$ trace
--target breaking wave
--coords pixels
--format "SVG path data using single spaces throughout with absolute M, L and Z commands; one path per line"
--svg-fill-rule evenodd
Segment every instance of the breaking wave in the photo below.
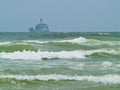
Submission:
M 21 42 L 28 43 L 36 43 L 40 44 L 49 43 L 67 43 L 78 44 L 82 45 L 80 44 L 85 45 L 111 45 L 109 46 L 114 45 L 120 45 L 120 41 L 106 41 L 94 39 L 91 39 L 82 37 L 78 37 L 78 38 L 69 39 L 61 40 L 54 40 L 46 41 L 32 40 L 24 40 Z
M 26 44 L 27 45 L 31 43 L 34 44 L 38 44 L 53 43 L 69 43 L 74 44 L 87 45 L 91 45 L 89 46 L 94 45 L 111 45 L 109 46 L 114 45 L 120 45 L 120 41 L 107 41 L 95 39 L 92 39 L 83 37 L 79 37 L 77 38 L 67 39 L 59 40 L 61 39 L 55 40 L 50 40 L 46 41 L 45 39 L 45 41 L 41 40 L 26 40 L 16 41 L 12 42 L 14 41 L 8 42 L 0 42 L 0 46 L 3 45 L 9 45 L 14 44 L 12 45 L 17 44 L 24 44 L 25 45 Z
M 55 74 L 52 74 L 48 75 L 37 75 L 33 76 L 27 75 L 0 75 L 0 79 L 9 79 L 24 80 L 32 81 L 35 80 L 39 80 L 43 81 L 54 80 L 60 81 L 61 80 L 70 80 L 81 81 L 85 81 L 97 83 L 112 84 L 116 84 L 120 83 L 120 76 L 118 75 L 110 75 L 96 76 L 91 75 L 87 76 L 83 76 L 71 75 L 63 75 Z
M 41 51 L 36 51 L 38 52 L 32 51 L 24 51 L 26 50 L 22 51 L 17 51 L 8 53 L 4 52 L 1 52 L 0 54 L 0 58 L 11 59 L 24 59 L 22 60 L 26 59 L 24 60 L 31 59 L 40 60 L 45 58 L 49 59 L 56 58 L 63 58 L 68 59 L 77 58 L 75 59 L 79 58 L 77 59 L 81 58 L 85 58 L 90 55 L 97 53 L 101 53 L 114 54 L 116 55 L 117 53 L 117 55 L 120 54 L 120 51 L 110 50 L 103 49 L 99 49 L 97 50 L 85 50 L 87 51 L 83 50 L 69 51 L 65 51 L 55 52 Z
M 60 40 L 54 41 L 56 40 L 50 41 L 45 41 L 33 40 L 23 40 L 23 42 L 34 43 L 43 43 L 56 42 L 63 42 L 76 43 L 80 44 L 86 42 L 88 40 L 86 38 L 80 37 L 78 38 L 71 39 L 65 40 Z
M 0 42 L 0 45 L 7 45 L 11 44 L 11 42 Z

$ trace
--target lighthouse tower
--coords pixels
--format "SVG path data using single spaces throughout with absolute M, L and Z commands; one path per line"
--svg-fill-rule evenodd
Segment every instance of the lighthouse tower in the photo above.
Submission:
M 35 30 L 32 28 L 29 29 L 29 32 L 33 32 L 44 33 L 49 32 L 49 30 L 48 25 L 43 22 L 42 18 L 40 18 L 40 20 L 39 25 L 38 23 L 35 27 Z

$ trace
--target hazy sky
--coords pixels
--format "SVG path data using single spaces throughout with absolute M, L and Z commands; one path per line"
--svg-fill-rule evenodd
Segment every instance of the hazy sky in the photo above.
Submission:
M 57 31 L 66 32 L 73 31 L 71 32 L 77 31 L 81 32 L 86 31 L 90 32 L 91 31 L 99 32 L 100 31 L 120 31 L 120 0 L 0 0 L 0 31 L 6 31 L 10 32 L 12 31 L 21 32 L 25 32 L 29 29 L 27 28 L 34 27 L 38 22 L 39 24 L 39 19 L 42 17 L 45 23 L 46 23 L 49 25 L 50 31 Z

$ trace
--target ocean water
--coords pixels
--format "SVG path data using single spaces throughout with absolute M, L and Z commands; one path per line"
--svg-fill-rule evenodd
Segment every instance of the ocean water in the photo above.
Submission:
M 10 32 L 12 33 L 0 33 L 0 90 L 120 90 L 120 33 L 116 32 L 106 33 L 72 33 L 51 33 L 47 34 L 33 33 L 16 33 Z

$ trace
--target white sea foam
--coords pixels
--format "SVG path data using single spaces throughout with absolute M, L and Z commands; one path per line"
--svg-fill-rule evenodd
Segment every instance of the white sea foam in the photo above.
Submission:
M 110 33 L 98 33 L 98 35 L 110 35 Z
M 88 40 L 86 38 L 80 37 L 79 38 L 75 38 L 70 40 L 66 40 L 58 41 L 59 42 L 67 42 L 80 44 L 86 42 Z
M 60 40 L 55 40 L 47 41 L 33 40 L 24 40 L 21 42 L 28 43 L 38 43 L 39 44 L 52 42 L 56 43 L 57 42 L 67 42 L 75 44 L 89 45 L 120 45 L 120 41 L 104 41 L 93 39 L 87 39 L 83 37 L 79 37 L 77 38 L 70 39 Z
M 73 58 L 85 58 L 84 55 L 79 55 L 82 54 L 82 53 L 78 51 L 74 51 L 68 52 L 68 51 L 54 52 L 49 52 L 45 51 L 43 52 L 39 51 L 37 52 L 31 51 L 27 51 L 19 52 L 21 51 L 17 51 L 15 52 L 10 53 L 6 53 L 4 52 L 0 53 L 0 58 L 15 59 L 22 59 L 27 60 L 32 59 L 41 60 L 43 58 L 50 58 L 48 59 L 55 58 L 70 58 L 68 59 Z
M 52 42 L 65 42 L 74 43 L 86 45 L 105 45 L 103 44 L 110 45 L 120 45 L 120 41 L 104 41 L 95 39 L 91 39 L 82 37 L 80 37 L 76 38 L 67 40 L 55 41 Z
M 111 50 L 100 49 L 98 50 L 90 50 L 86 51 L 82 50 L 70 51 L 65 51 L 55 52 L 41 51 L 36 51 L 38 52 L 32 51 L 24 51 L 20 52 L 22 51 L 17 51 L 8 53 L 4 52 L 0 53 L 0 58 L 13 59 L 22 59 L 27 60 L 31 59 L 40 60 L 43 58 L 49 58 L 47 59 L 58 58 L 64 58 L 68 59 L 77 58 L 75 59 L 80 58 L 86 58 L 86 56 L 96 53 L 100 53 L 104 52 L 102 53 L 116 54 L 120 54 L 120 52 L 119 51 Z
M 0 42 L 0 45 L 7 45 L 11 44 L 11 42 Z
M 105 60 L 102 64 L 103 67 L 108 67 L 112 66 L 112 62 L 106 61 Z
M 109 46 L 116 45 L 120 45 L 120 41 L 105 41 L 93 39 L 87 39 L 87 42 L 83 44 L 86 45 L 111 45 Z
M 63 75 L 55 74 L 52 74 L 48 75 L 37 75 L 33 76 L 27 75 L 0 75 L 0 79 L 9 79 L 24 80 L 32 81 L 35 80 L 39 80 L 43 81 L 54 80 L 60 81 L 61 80 L 70 80 L 81 81 L 85 81 L 98 83 L 111 84 L 116 84 L 120 83 L 120 76 L 118 75 L 110 75 L 96 76 L 88 75 L 90 76 L 84 76 L 70 75 Z
M 7 45 L 5 46 L 10 45 L 29 45 L 27 43 L 21 42 L 0 42 L 0 46 Z
M 72 62 L 67 62 L 67 68 L 78 70 L 80 70 L 84 68 L 86 66 L 85 63 L 80 62 L 82 63 L 80 63 L 76 62 L 78 63 Z
M 43 43 L 56 42 L 63 42 L 76 43 L 80 44 L 86 42 L 88 40 L 86 38 L 80 37 L 78 38 L 71 39 L 65 40 L 59 40 L 55 41 L 57 40 L 45 41 L 33 40 L 23 40 L 23 42 L 34 43 Z
M 34 40 L 24 40 L 21 42 L 28 43 L 48 43 L 50 41 L 46 41 Z
M 75 44 L 89 45 L 102 45 L 106 44 L 107 45 L 120 45 L 120 41 L 104 41 L 93 39 L 87 39 L 83 37 L 80 37 L 71 39 L 57 40 L 52 40 L 48 41 L 34 40 L 24 40 L 20 42 L 0 42 L 0 45 L 4 45 L 15 44 L 24 44 L 33 43 L 40 44 L 54 42 L 54 43 L 59 42 L 67 42 Z

